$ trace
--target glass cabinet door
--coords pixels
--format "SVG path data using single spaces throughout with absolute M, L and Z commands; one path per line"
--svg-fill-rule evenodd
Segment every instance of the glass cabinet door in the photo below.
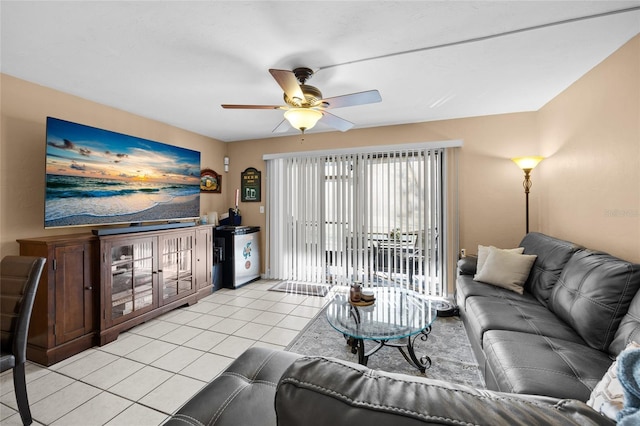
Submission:
M 168 301 L 183 294 L 195 291 L 193 278 L 194 242 L 194 233 L 175 236 L 166 236 L 161 239 L 161 281 L 162 297 L 163 301 Z
M 111 319 L 115 321 L 119 318 L 153 306 L 153 294 L 154 248 L 153 239 L 143 239 L 127 244 L 111 246 Z

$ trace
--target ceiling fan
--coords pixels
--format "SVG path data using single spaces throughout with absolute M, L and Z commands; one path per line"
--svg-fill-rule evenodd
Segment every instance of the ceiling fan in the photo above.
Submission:
M 285 105 L 251 105 L 221 104 L 224 109 L 280 109 L 285 110 L 284 119 L 272 132 L 282 132 L 287 130 L 289 124 L 303 133 L 315 126 L 318 121 L 344 132 L 353 127 L 354 123 L 332 114 L 326 110 L 337 108 L 381 102 L 381 96 L 377 90 L 371 90 L 323 99 L 322 94 L 318 88 L 304 83 L 314 74 L 313 70 L 305 67 L 299 67 L 292 71 L 275 69 L 269 69 L 270 73 L 283 90 Z

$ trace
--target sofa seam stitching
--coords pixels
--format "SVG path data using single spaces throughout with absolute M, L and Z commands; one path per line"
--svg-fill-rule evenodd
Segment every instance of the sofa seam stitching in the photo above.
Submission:
M 247 377 L 238 373 L 232 372 L 225 372 L 220 376 L 227 376 L 238 377 L 244 380 L 243 381 L 242 385 L 237 387 L 225 400 L 206 424 L 210 426 L 215 424 L 218 420 L 222 414 L 230 404 L 241 392 L 251 385 L 256 384 L 266 384 L 272 387 L 276 387 L 276 384 L 272 382 L 260 380 L 254 380 Z
M 276 354 L 274 353 L 270 354 L 261 362 L 261 363 L 258 367 L 254 374 L 253 376 L 252 374 L 251 380 L 255 380 L 255 379 L 266 365 L 273 357 Z
M 427 419 L 442 419 L 451 421 L 459 424 L 472 425 L 476 424 L 448 417 L 436 416 L 430 416 L 416 411 L 398 407 L 394 407 L 389 405 L 375 404 L 364 401 L 357 401 L 344 394 L 317 384 L 308 382 L 292 377 L 283 377 L 280 383 L 291 383 L 301 385 L 305 385 L 318 390 L 324 391 L 330 394 L 339 396 L 350 402 L 364 407 L 379 408 L 386 408 L 397 412 L 413 414 L 420 418 Z M 493 397 L 473 394 L 464 390 L 447 388 L 434 384 L 430 385 L 447 392 L 456 393 L 463 393 L 479 400 L 500 401 L 508 402 L 513 401 L 535 407 L 545 407 L 545 405 L 515 397 Z M 416 382 L 400 380 L 389 377 L 384 377 L 397 382 L 415 384 Z M 555 409 L 564 402 L 562 400 L 550 407 Z M 338 363 L 341 367 L 346 365 Z
M 207 423 L 210 426 L 215 424 L 224 411 L 235 398 L 242 390 L 248 386 L 248 382 L 244 382 L 242 386 L 237 387 L 234 391 L 230 393 L 228 397 L 226 398 Z
M 177 413 L 175 415 L 171 416 L 171 420 L 175 420 L 183 422 L 191 425 L 195 424 L 199 425 L 204 426 L 204 423 L 200 422 L 197 418 L 185 414 Z M 192 422 L 186 421 L 187 420 L 185 419 L 192 420 Z
M 394 412 L 406 414 L 412 414 L 419 418 L 427 420 L 431 419 L 446 420 L 451 421 L 457 424 L 466 425 L 478 425 L 475 423 L 466 422 L 447 417 L 439 416 L 433 416 L 418 412 L 409 409 L 387 405 L 377 404 L 365 401 L 357 401 L 344 394 L 328 388 L 292 377 L 286 377 L 281 380 L 281 383 L 291 383 L 299 385 L 304 385 L 317 390 L 323 391 L 331 395 L 335 395 L 344 399 L 352 403 L 357 406 L 375 408 L 383 408 L 388 409 Z M 409 382 L 386 377 L 392 380 L 402 383 L 411 383 L 415 384 L 417 382 Z M 469 392 L 452 390 L 454 392 L 459 392 L 469 394 Z M 344 364 L 337 363 L 341 366 L 345 366 Z M 443 389 L 443 388 L 438 386 L 438 388 Z

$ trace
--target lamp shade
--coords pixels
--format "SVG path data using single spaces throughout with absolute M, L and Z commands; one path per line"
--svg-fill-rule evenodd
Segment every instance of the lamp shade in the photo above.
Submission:
M 303 132 L 310 129 L 314 127 L 318 121 L 322 118 L 322 112 L 309 108 L 291 108 L 284 113 L 284 116 L 289 122 L 293 127 Z
M 511 159 L 523 170 L 531 170 L 536 167 L 538 163 L 544 159 L 544 157 L 538 156 L 530 156 L 526 157 L 517 157 Z

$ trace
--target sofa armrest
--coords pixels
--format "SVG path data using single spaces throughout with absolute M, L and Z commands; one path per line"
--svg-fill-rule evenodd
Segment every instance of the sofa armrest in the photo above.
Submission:
M 275 402 L 275 407 L 279 426 L 314 426 L 318 425 L 349 426 L 356 424 L 384 426 L 440 424 L 528 425 L 598 425 L 615 424 L 602 416 L 582 402 L 575 400 L 559 400 L 551 397 L 511 394 L 482 390 L 437 380 L 373 370 L 363 366 L 335 359 L 318 357 L 304 357 L 295 361 L 285 372 L 278 385 Z
M 239 357 L 222 373 L 207 385 L 181 407 L 164 425 L 177 426 L 193 425 L 198 426 L 212 424 L 217 426 L 234 425 L 250 425 L 273 426 L 277 424 L 274 407 L 275 392 L 278 381 L 283 373 L 300 355 L 288 352 L 262 348 L 249 348 Z
M 478 260 L 476 256 L 467 256 L 457 261 L 457 267 L 458 275 L 475 275 L 477 267 L 477 260 Z

